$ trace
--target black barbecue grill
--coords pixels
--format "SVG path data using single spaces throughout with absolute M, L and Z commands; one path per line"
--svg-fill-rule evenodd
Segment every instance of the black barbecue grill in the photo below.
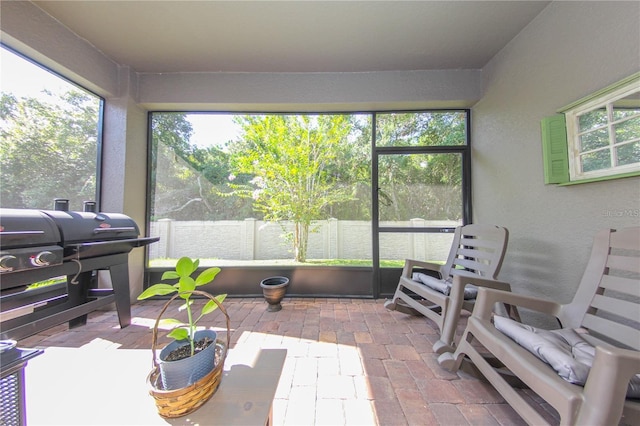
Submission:
M 139 228 L 131 218 L 123 214 L 54 210 L 0 209 L 0 339 L 19 339 L 67 321 L 71 327 L 86 323 L 86 313 L 115 301 L 121 327 L 130 325 L 130 310 L 128 268 L 128 254 L 133 248 L 145 246 L 160 238 L 139 238 Z M 66 283 L 33 289 L 26 289 L 28 284 L 62 276 L 66 277 Z M 110 270 L 112 289 L 98 288 L 97 270 Z

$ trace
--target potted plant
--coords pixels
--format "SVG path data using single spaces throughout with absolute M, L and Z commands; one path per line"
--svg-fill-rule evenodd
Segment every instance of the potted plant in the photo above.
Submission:
M 209 374 L 215 368 L 215 356 L 217 333 L 213 330 L 197 330 L 197 324 L 200 319 L 219 308 L 227 295 L 223 294 L 213 297 L 206 293 L 195 289 L 211 282 L 221 270 L 217 267 L 204 270 L 194 279 L 191 275 L 196 271 L 199 265 L 199 259 L 193 260 L 188 257 L 181 257 L 176 264 L 175 270 L 163 272 L 162 280 L 179 280 L 174 284 L 162 283 L 154 284 L 137 297 L 139 301 L 155 296 L 162 296 L 176 293 L 166 305 L 160 314 L 154 330 L 154 347 L 158 322 L 171 301 L 178 297 L 184 299 L 184 304 L 180 306 L 179 310 L 186 310 L 187 316 L 187 324 L 175 319 L 164 319 L 161 323 L 176 326 L 166 335 L 175 340 L 161 350 L 158 362 L 163 390 L 168 390 L 184 388 L 196 382 Z M 197 315 L 192 311 L 193 295 L 205 296 L 210 298 Z M 155 347 L 154 349 L 154 364 L 155 362 Z

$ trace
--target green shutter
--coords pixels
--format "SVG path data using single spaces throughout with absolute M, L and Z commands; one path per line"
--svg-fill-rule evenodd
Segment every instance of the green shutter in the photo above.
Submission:
M 569 170 L 568 153 L 565 118 L 565 114 L 561 114 L 545 118 L 541 121 L 544 174 L 545 184 L 558 183 L 565 183 L 569 181 Z

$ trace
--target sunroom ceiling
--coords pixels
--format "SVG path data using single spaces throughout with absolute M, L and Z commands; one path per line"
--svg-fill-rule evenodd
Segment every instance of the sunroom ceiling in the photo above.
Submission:
M 127 65 L 137 72 L 150 73 L 198 72 L 349 72 L 457 69 L 480 69 L 546 7 L 549 1 L 175 1 L 34 1 L 34 3 L 118 64 Z

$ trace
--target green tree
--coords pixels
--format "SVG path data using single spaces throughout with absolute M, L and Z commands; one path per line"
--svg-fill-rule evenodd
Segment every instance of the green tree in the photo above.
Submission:
M 254 208 L 264 214 L 265 220 L 293 222 L 294 230 L 290 235 L 293 245 L 294 259 L 300 263 L 306 260 L 308 237 L 312 221 L 326 217 L 326 207 L 352 198 L 352 194 L 342 186 L 338 185 L 340 178 L 336 173 L 336 167 L 352 127 L 350 117 L 343 115 L 273 115 L 257 116 L 240 116 L 237 121 L 244 131 L 243 140 L 230 147 L 232 156 L 230 161 L 238 174 L 252 175 L 251 186 L 234 185 L 237 194 L 253 198 Z
M 336 177 L 336 185 L 342 187 L 351 196 L 344 200 L 324 207 L 325 216 L 343 220 L 364 220 L 371 219 L 371 115 L 351 115 L 345 116 L 351 122 L 351 130 L 346 140 L 339 145 L 336 158 L 329 166 L 332 174 Z
M 52 208 L 54 198 L 68 198 L 73 209 L 79 209 L 84 200 L 94 200 L 96 196 L 96 184 L 99 106 L 99 100 L 83 92 L 73 90 L 58 96 L 45 92 L 48 97 L 19 99 L 3 92 L 0 102 L 0 206 L 16 208 Z

